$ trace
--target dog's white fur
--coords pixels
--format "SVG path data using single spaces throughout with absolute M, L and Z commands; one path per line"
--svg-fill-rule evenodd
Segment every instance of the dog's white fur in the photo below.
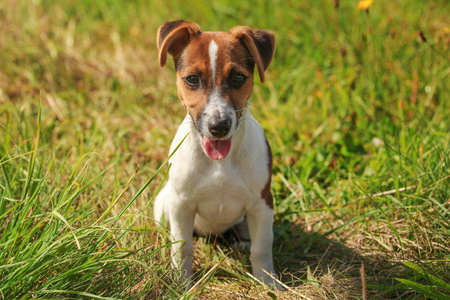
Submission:
M 169 223 L 172 243 L 172 265 L 183 272 L 183 279 L 188 283 L 192 273 L 193 242 L 192 238 L 194 230 L 199 235 L 219 234 L 236 225 L 242 239 L 251 239 L 251 258 L 254 276 L 263 283 L 276 288 L 280 287 L 275 278 L 272 255 L 273 230 L 273 210 L 262 196 L 262 192 L 270 182 L 271 153 L 262 128 L 249 112 L 248 105 L 237 120 L 237 111 L 220 93 L 214 83 L 214 88 L 204 109 L 201 122 L 196 126 L 189 112 L 181 124 L 171 145 L 170 153 L 180 146 L 170 159 L 171 166 L 168 181 L 155 200 L 154 209 L 155 220 L 160 224 L 164 219 Z M 208 127 L 209 121 L 218 116 L 217 111 L 222 118 L 229 117 L 232 125 L 229 133 L 221 139 L 232 138 L 230 153 L 223 159 L 215 161 L 207 156 L 203 147 L 202 135 L 209 136 Z M 216 83 L 216 57 L 219 45 L 211 39 L 208 50 L 210 64 L 212 72 L 212 82 Z
M 156 199 L 154 210 L 156 220 L 161 221 L 164 215 L 169 224 L 173 241 L 184 241 L 184 243 L 176 243 L 172 245 L 172 261 L 174 266 L 186 271 L 185 278 L 192 276 L 193 230 L 200 234 L 221 233 L 243 220 L 246 214 L 251 241 L 251 258 L 254 276 L 263 282 L 270 285 L 277 285 L 261 268 L 273 275 L 275 274 L 272 261 L 273 223 L 273 212 L 261 197 L 261 192 L 266 184 L 269 173 L 267 163 L 269 154 L 262 128 L 246 108 L 239 124 L 233 136 L 233 141 L 230 152 L 225 159 L 218 161 L 211 160 L 202 150 L 202 137 L 197 131 L 190 116 L 186 117 L 179 128 L 171 146 L 171 152 L 187 137 L 169 161 L 172 165 L 169 174 L 169 179 L 165 186 Z

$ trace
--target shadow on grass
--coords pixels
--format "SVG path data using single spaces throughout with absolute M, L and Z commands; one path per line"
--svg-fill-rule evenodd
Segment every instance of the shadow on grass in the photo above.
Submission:
M 403 269 L 401 265 L 393 265 L 388 257 L 380 257 L 378 253 L 368 254 L 363 256 L 356 251 L 335 240 L 324 237 L 317 233 L 307 233 L 293 230 L 286 234 L 275 226 L 274 257 L 274 263 L 284 282 L 289 286 L 300 289 L 309 287 L 305 290 L 316 290 L 315 298 L 361 299 L 365 292 L 367 299 L 388 299 L 401 297 L 398 293 L 400 286 L 395 280 L 401 273 Z
M 273 246 L 273 252 L 275 269 L 282 282 L 295 292 L 309 299 L 363 299 L 363 279 L 361 270 L 364 265 L 365 292 L 367 299 L 395 299 L 401 297 L 401 286 L 393 279 L 400 276 L 403 269 L 400 265 L 396 266 L 391 263 L 387 257 L 383 258 L 375 254 L 363 256 L 353 249 L 331 239 L 326 238 L 317 233 L 308 233 L 291 230 L 287 235 L 285 230 L 275 226 L 274 230 L 275 236 Z M 232 246 L 240 239 L 235 233 L 229 231 L 222 236 L 212 237 L 195 237 L 196 243 L 199 248 L 194 256 L 203 256 L 197 252 L 203 251 L 205 245 L 213 251 L 221 251 L 234 261 L 231 265 L 244 268 L 239 274 L 243 271 L 251 273 L 250 251 L 246 249 L 240 251 Z M 236 280 L 236 276 L 221 268 L 214 276 L 222 280 L 231 281 Z M 202 258 L 194 258 L 194 271 L 200 271 L 204 262 Z

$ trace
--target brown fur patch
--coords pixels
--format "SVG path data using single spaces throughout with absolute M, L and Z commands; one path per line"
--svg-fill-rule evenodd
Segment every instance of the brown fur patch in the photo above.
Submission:
M 215 91 L 232 104 L 239 118 L 251 95 L 253 87 L 253 74 L 256 63 L 261 80 L 264 81 L 264 72 L 272 60 L 275 44 L 275 37 L 270 31 L 253 29 L 242 26 L 233 28 L 228 32 L 201 32 L 199 27 L 196 23 L 179 20 L 165 23 L 159 28 L 157 42 L 160 51 L 159 55 L 160 65 L 165 66 L 168 53 L 173 56 L 177 73 L 177 84 L 179 97 L 193 118 L 197 120 L 203 111 L 209 96 Z M 216 77 L 214 83 L 210 64 L 209 45 L 213 39 L 218 47 L 216 61 Z M 238 72 L 242 73 L 247 77 L 247 81 L 241 87 L 233 87 L 230 83 L 231 77 Z M 200 86 L 196 88 L 190 86 L 185 82 L 185 78 L 193 73 L 200 78 Z
M 267 182 L 261 193 L 261 197 L 262 197 L 269 208 L 273 210 L 274 206 L 273 196 L 271 193 L 270 189 L 271 185 L 272 169 L 272 155 L 270 146 L 266 138 L 266 144 L 268 151 L 269 156 L 268 167 L 269 173 L 269 177 Z
M 239 117 L 245 107 L 252 93 L 253 85 L 253 73 L 254 63 L 252 63 L 252 58 L 243 44 L 238 41 L 234 36 L 229 33 L 223 32 L 205 32 L 192 38 L 189 44 L 176 62 L 177 76 L 177 84 L 180 98 L 184 105 L 188 110 L 192 117 L 197 120 L 203 111 L 209 96 L 216 90 L 225 99 L 230 102 L 237 112 Z M 212 40 L 216 43 L 218 47 L 216 61 L 216 77 L 214 82 L 213 73 L 210 65 L 209 46 Z M 231 76 L 237 72 L 243 73 L 248 79 L 240 88 L 233 88 L 230 84 Z M 185 82 L 185 78 L 193 73 L 200 77 L 200 88 L 194 89 Z
M 189 43 L 192 37 L 197 36 L 201 34 L 200 27 L 196 23 L 183 21 L 184 20 L 177 20 L 179 21 L 167 22 L 161 25 L 158 31 L 157 41 L 157 45 L 159 49 L 159 61 L 161 67 L 165 65 L 167 58 L 167 53 L 173 56 L 175 63 L 181 53 L 184 49 Z
M 264 76 L 264 72 L 267 68 L 272 60 L 275 48 L 275 38 L 272 32 L 266 30 L 252 29 L 248 27 L 244 26 L 238 26 L 231 29 L 230 31 L 235 37 L 237 39 L 241 40 L 249 52 L 251 56 L 256 63 L 261 82 L 264 82 L 265 78 Z

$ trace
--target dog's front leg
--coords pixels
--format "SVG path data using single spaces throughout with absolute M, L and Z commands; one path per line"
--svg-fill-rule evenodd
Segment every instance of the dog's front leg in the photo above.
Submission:
M 195 217 L 195 212 L 187 205 L 181 202 L 177 202 L 170 206 L 170 227 L 172 244 L 171 249 L 172 264 L 174 269 L 182 272 L 182 279 L 185 284 L 189 286 L 192 273 L 193 241 L 193 229 Z
M 276 278 L 273 266 L 272 250 L 273 236 L 273 209 L 269 208 L 265 203 L 263 199 L 257 204 L 251 210 L 247 212 L 247 219 L 250 233 L 251 243 L 251 253 L 250 257 L 252 262 L 253 275 L 264 284 L 277 289 L 282 289 L 278 282 L 272 278 Z

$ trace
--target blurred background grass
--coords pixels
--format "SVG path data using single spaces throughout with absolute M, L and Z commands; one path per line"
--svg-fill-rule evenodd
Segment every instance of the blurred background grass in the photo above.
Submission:
M 325 299 L 361 298 L 364 292 L 371 298 L 416 298 L 433 292 L 448 294 L 450 242 L 449 136 L 450 8 L 448 1 L 375 1 L 368 10 L 357 10 L 357 1 L 87 1 L 6 0 L 0 3 L 0 220 L 0 297 L 6 299 L 40 297 L 80 297 L 151 298 L 180 296 L 219 299 L 263 297 Z M 287 292 L 268 295 L 264 287 L 255 286 L 244 272 L 250 271 L 248 257 L 200 238 L 196 244 L 196 269 L 205 284 L 194 294 L 187 294 L 173 279 L 164 245 L 168 233 L 155 231 L 150 201 L 164 177 L 165 168 L 142 190 L 167 156 L 170 142 L 185 112 L 177 97 L 173 65 L 161 70 L 157 64 L 156 31 L 160 23 L 181 18 L 199 23 L 203 30 L 226 30 L 240 24 L 274 31 L 278 45 L 264 84 L 256 83 L 250 109 L 265 130 L 274 155 L 273 185 L 276 207 L 274 257 L 283 281 L 292 288 Z M 201 276 L 227 256 L 214 276 Z M 365 285 L 361 281 L 360 262 L 365 262 Z M 40 123 L 37 115 L 41 103 Z

